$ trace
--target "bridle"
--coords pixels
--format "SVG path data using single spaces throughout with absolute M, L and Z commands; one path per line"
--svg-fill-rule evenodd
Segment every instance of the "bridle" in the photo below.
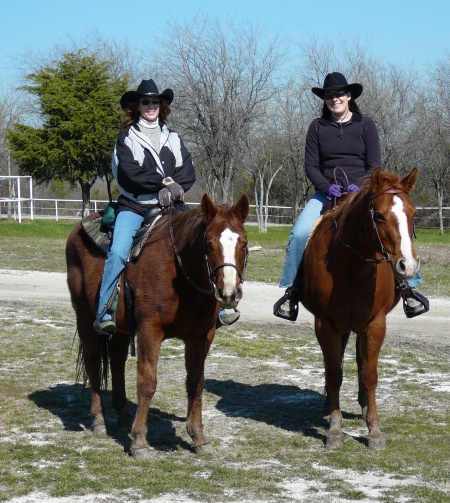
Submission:
M 376 223 L 374 217 L 374 213 L 373 200 L 382 195 L 387 194 L 406 194 L 405 190 L 391 188 L 378 193 L 372 196 L 370 199 L 369 215 L 380 247 L 380 252 L 383 258 L 379 259 L 367 258 L 355 249 L 343 241 L 343 240 L 339 235 L 339 242 L 350 251 L 357 256 L 366 262 L 369 263 L 379 264 L 385 261 L 389 263 L 394 268 L 393 259 L 391 255 L 386 249 L 380 237 Z
M 185 269 L 176 245 L 174 236 L 171 216 L 173 208 L 171 204 L 168 214 L 168 218 L 169 232 L 174 252 L 180 269 L 184 276 L 192 287 L 199 292 L 202 293 L 215 296 L 215 291 L 217 286 L 214 280 L 216 276 L 217 271 L 225 267 L 231 267 L 235 269 L 239 277 L 239 285 L 243 284 L 245 280 L 245 273 L 248 257 L 248 247 L 245 248 L 245 255 L 243 269 L 241 272 L 234 264 L 226 262 L 221 263 L 212 268 L 209 263 L 208 258 L 206 238 L 206 232 L 205 230 L 204 237 L 205 259 L 210 287 L 210 289 L 205 289 L 196 284 L 196 283 L 189 275 Z

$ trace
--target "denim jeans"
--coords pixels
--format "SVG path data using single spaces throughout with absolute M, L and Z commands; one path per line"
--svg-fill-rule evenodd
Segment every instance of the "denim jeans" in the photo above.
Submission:
M 317 191 L 307 203 L 298 218 L 290 234 L 288 244 L 286 248 L 286 257 L 280 283 L 280 288 L 285 288 L 292 286 L 305 249 L 308 238 L 315 223 L 319 217 L 323 206 L 328 200 L 327 194 Z M 414 277 L 407 281 L 409 286 L 413 287 L 420 284 L 424 281 L 418 272 Z
M 112 242 L 106 260 L 100 290 L 100 295 L 97 313 L 97 318 L 107 319 L 111 319 L 111 313 L 105 313 L 112 297 L 116 290 L 119 278 L 121 273 L 125 267 L 132 242 L 137 230 L 141 227 L 143 221 L 143 217 L 131 211 L 121 211 L 117 216 L 115 220 Z

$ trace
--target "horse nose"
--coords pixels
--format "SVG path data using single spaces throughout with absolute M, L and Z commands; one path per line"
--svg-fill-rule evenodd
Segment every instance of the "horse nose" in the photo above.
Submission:
M 419 268 L 419 261 L 413 260 L 408 262 L 403 258 L 397 261 L 395 265 L 395 273 L 398 278 L 403 279 L 411 278 L 415 275 Z
M 225 294 L 223 288 L 216 288 L 215 295 L 221 307 L 226 308 L 232 308 L 236 307 L 241 299 L 243 294 L 240 284 L 236 289 L 229 293 Z

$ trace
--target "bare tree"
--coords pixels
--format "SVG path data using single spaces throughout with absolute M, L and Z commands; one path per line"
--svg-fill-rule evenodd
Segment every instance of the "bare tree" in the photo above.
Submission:
M 261 119 L 265 104 L 278 92 L 274 81 L 277 70 L 282 66 L 283 58 L 277 39 L 265 46 L 257 30 L 250 26 L 244 29 L 236 27 L 231 23 L 224 28 L 217 20 L 195 19 L 186 25 L 171 24 L 167 40 L 162 42 L 164 48 L 162 58 L 171 63 L 167 70 L 171 76 L 171 81 L 179 94 L 176 98 L 176 114 L 173 119 L 179 129 L 194 147 L 196 162 L 201 168 L 201 175 L 212 197 L 220 197 L 228 203 L 232 198 L 232 183 L 245 151 L 252 128 Z

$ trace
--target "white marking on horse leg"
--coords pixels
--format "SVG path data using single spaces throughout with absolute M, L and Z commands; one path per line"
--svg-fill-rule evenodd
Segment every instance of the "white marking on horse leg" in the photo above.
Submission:
M 409 236 L 407 217 L 404 211 L 403 202 L 400 197 L 394 195 L 393 202 L 392 211 L 397 218 L 399 225 L 399 230 L 401 241 L 400 248 L 405 264 L 405 273 L 410 277 L 414 276 L 418 266 L 417 262 L 412 255 L 413 247 L 410 235 Z
M 224 262 L 236 265 L 236 258 L 235 256 L 237 243 L 239 235 L 227 228 L 221 233 L 220 241 L 223 251 Z M 224 267 L 223 270 L 224 279 L 223 292 L 224 297 L 230 296 L 236 290 L 236 278 L 237 272 L 235 268 L 231 267 Z

